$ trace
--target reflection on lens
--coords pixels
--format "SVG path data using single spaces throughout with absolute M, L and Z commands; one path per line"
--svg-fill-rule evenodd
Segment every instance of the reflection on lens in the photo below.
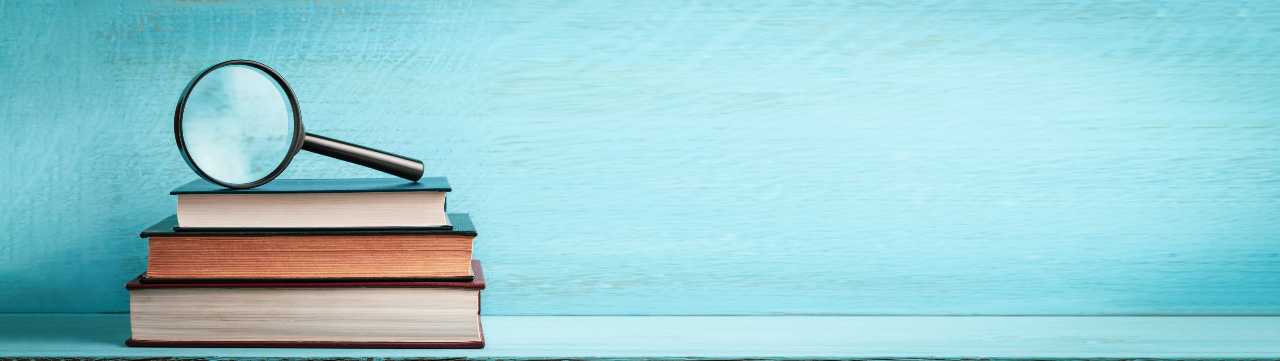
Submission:
M 238 65 L 231 65 L 216 69 L 204 77 L 193 87 L 182 112 L 181 133 L 190 158 L 206 175 L 223 182 L 237 184 L 251 183 L 269 175 L 288 155 L 294 135 L 292 107 L 286 94 L 279 84 L 267 74 L 253 67 Z

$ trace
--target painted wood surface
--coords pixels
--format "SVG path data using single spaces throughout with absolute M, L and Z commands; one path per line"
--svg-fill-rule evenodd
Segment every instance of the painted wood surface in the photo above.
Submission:
M 554 358 L 860 358 L 872 359 L 977 358 L 1047 359 L 1052 358 L 1189 359 L 1274 359 L 1280 356 L 1280 319 L 1273 317 L 939 317 L 741 316 L 737 317 L 609 316 L 490 316 L 483 319 L 488 344 L 481 350 L 400 350 L 127 348 L 122 343 L 128 335 L 128 315 L 8 315 L 0 316 L 0 356 L 53 357 L 383 357 L 409 357 L 416 358 L 459 357 L 491 359 Z
M 759 1 L 207 2 L 0 2 L 0 312 L 125 312 L 124 282 L 144 269 L 145 248 L 135 233 L 174 210 L 167 191 L 193 178 L 172 143 L 171 112 L 183 85 L 204 66 L 230 58 L 258 59 L 280 70 L 297 91 L 308 131 L 422 158 L 430 175 L 451 178 L 450 210 L 471 212 L 480 232 L 476 251 L 493 275 L 483 303 L 486 314 L 1278 314 L 1280 306 L 1280 2 L 938 1 L 882 2 Z M 284 177 L 359 177 L 376 172 L 302 153 Z

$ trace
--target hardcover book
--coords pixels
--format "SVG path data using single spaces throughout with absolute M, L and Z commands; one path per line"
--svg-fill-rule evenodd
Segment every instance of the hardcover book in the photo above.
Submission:
M 351 280 L 374 279 L 436 279 L 447 278 L 462 280 L 472 277 L 472 249 L 476 231 L 469 216 L 464 213 L 452 213 L 447 215 L 453 227 L 447 229 L 411 229 L 407 228 L 300 230 L 223 229 L 219 230 L 174 230 L 177 219 L 171 216 L 153 225 L 140 234 L 149 244 L 146 279 L 153 282 L 199 280 Z
M 474 278 L 469 281 L 270 282 L 235 282 L 151 283 L 140 277 L 126 284 L 130 297 L 131 338 L 125 343 L 130 346 L 181 347 L 333 347 L 356 348 L 483 348 L 484 339 L 479 316 L 481 291 L 486 286 L 479 261 L 473 261 Z
M 446 177 L 428 177 L 416 182 L 390 178 L 346 179 L 279 179 L 260 187 L 249 189 L 228 189 L 201 179 L 194 180 L 170 192 L 177 197 L 177 230 L 194 230 L 232 228 L 237 229 L 311 229 L 344 228 L 448 228 L 450 224 L 445 212 L 445 195 L 451 190 Z

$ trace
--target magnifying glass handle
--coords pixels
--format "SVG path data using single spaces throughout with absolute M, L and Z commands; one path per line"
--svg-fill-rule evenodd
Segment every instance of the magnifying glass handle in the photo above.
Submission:
M 424 167 L 422 161 L 379 150 L 345 142 L 311 133 L 306 133 L 302 146 L 303 150 L 365 166 L 415 182 L 421 179 L 424 173 Z

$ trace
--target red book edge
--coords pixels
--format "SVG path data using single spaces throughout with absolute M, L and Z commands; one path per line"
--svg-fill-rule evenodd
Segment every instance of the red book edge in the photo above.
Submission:
M 191 281 L 165 280 L 161 282 L 146 282 L 145 275 L 140 275 L 126 284 L 126 289 L 132 290 L 172 288 L 307 288 L 330 287 L 396 287 L 419 288 L 459 288 L 484 290 L 486 284 L 480 261 L 472 260 L 473 277 L 470 281 L 456 280 L 406 280 L 364 281 L 300 281 L 278 280 L 228 281 Z

